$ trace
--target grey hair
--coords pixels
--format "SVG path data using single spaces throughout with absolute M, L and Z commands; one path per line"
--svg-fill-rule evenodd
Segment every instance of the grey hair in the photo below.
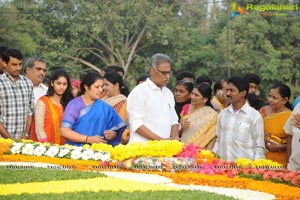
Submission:
M 153 55 L 149 60 L 149 70 L 152 67 L 156 69 L 157 69 L 157 68 L 161 62 L 167 62 L 171 64 L 172 64 L 173 61 L 172 60 L 168 55 L 160 53 L 157 53 Z
M 42 58 L 36 57 L 32 57 L 28 58 L 24 66 L 24 71 L 26 74 L 26 70 L 27 66 L 28 68 L 32 68 L 34 66 L 34 62 L 37 61 L 45 63 L 45 62 Z

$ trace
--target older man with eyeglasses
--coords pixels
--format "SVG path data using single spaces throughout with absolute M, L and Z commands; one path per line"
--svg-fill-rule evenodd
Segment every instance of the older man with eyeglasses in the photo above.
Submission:
M 172 74 L 171 66 L 172 62 L 171 58 L 167 55 L 158 53 L 158 54 L 153 55 L 149 61 L 149 69 L 150 77 L 144 82 L 135 87 L 129 95 L 127 99 L 127 114 L 130 127 L 130 138 L 129 142 L 145 142 L 149 140 L 177 139 L 179 127 L 178 118 L 174 107 L 175 103 L 173 94 L 166 86 Z

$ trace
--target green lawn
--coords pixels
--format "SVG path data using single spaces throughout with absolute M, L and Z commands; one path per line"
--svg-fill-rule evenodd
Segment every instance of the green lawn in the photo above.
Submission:
M 138 200 L 142 199 L 144 200 L 153 199 L 157 200 L 164 199 L 181 199 L 185 200 L 190 199 L 205 199 L 210 200 L 235 199 L 222 195 L 218 195 L 211 193 L 199 191 L 183 190 L 179 191 L 166 191 L 144 192 L 124 192 L 120 191 L 116 192 L 111 191 L 89 192 L 86 191 L 82 192 L 78 192 L 58 194 L 29 194 L 15 195 L 1 196 L 1 190 L 0 193 L 0 199 L 10 200 L 21 200 L 26 199 L 35 200 L 33 199 L 54 200 L 58 199 L 65 200 L 90 199 L 127 199 Z M 24 183 L 33 182 L 43 182 L 57 180 L 84 179 L 98 177 L 105 177 L 105 175 L 98 173 L 78 171 L 48 170 L 50 169 L 37 168 L 29 170 L 9 170 L 4 167 L 0 167 L 0 184 Z
M 88 172 L 82 171 L 75 171 L 71 170 L 67 171 L 61 170 L 48 169 L 40 168 L 36 168 L 28 170 L 20 169 L 21 170 L 16 170 L 6 169 L 5 167 L 1 166 L 0 167 L 0 184 L 18 183 L 39 182 L 44 182 L 58 180 L 62 180 L 83 179 L 99 177 L 106 177 L 106 175 L 99 173 Z

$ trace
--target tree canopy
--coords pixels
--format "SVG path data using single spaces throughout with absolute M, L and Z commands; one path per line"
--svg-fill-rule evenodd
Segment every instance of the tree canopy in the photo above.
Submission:
M 298 12 L 274 11 L 265 14 L 261 11 L 248 11 L 229 20 L 229 15 L 231 11 L 231 0 L 227 5 L 226 1 L 183 0 L 132 0 L 128 1 L 120 0 L 101 1 L 91 0 L 87 1 L 79 0 L 38 0 L 12 0 L 0 4 L 0 41 L 2 45 L 21 49 L 26 58 L 32 56 L 40 56 L 46 59 L 48 68 L 59 66 L 64 66 L 73 77 L 79 77 L 85 72 L 90 70 L 99 71 L 110 65 L 118 65 L 124 67 L 126 80 L 132 85 L 140 74 L 147 72 L 147 59 L 157 52 L 165 53 L 172 57 L 174 61 L 173 70 L 189 70 L 197 76 L 204 74 L 209 76 L 215 81 L 228 76 L 228 70 L 231 70 L 231 75 L 242 75 L 248 72 L 257 73 L 262 79 L 262 87 L 268 92 L 269 87 L 276 82 L 281 81 L 291 86 L 294 91 L 298 91 L 300 72 L 300 35 L 300 17 Z M 246 3 L 260 4 L 298 4 L 300 1 L 256 1 L 250 0 Z M 243 1 L 236 1 L 242 6 L 247 4 Z

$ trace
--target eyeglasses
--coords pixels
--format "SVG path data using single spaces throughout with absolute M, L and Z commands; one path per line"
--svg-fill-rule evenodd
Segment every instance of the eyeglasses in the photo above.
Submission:
M 172 76 L 173 72 L 171 71 L 162 71 L 158 69 L 153 68 L 157 71 L 159 72 L 164 76 L 168 76 L 166 75 Z

